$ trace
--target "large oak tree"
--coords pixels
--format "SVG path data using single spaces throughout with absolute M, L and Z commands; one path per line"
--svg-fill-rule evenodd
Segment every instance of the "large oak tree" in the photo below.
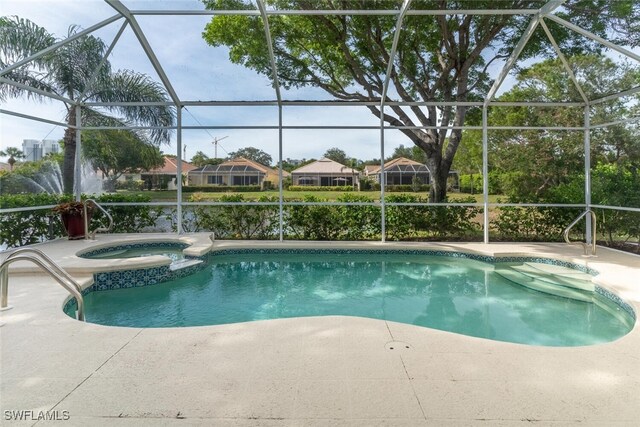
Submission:
M 416 16 L 405 16 L 391 75 L 391 85 L 387 101 L 467 101 L 483 99 L 495 76 L 489 73 L 491 63 L 508 57 L 530 20 L 531 15 L 440 15 Z M 280 84 L 285 88 L 308 86 L 319 87 L 339 100 L 380 102 L 396 24 L 396 17 L 387 15 L 307 15 L 270 15 L 269 21 Z M 207 25 L 202 37 L 212 46 L 228 46 L 231 61 L 243 65 L 271 78 L 272 72 L 262 19 L 258 16 L 236 15 L 217 15 Z M 612 29 L 627 44 L 637 44 L 639 40 L 633 31 L 640 8 L 635 1 L 609 2 L 601 0 L 568 0 L 558 14 L 599 35 L 610 37 Z M 404 128 L 400 131 L 425 153 L 432 178 L 430 200 L 437 203 L 446 200 L 446 182 L 454 157 L 462 138 L 462 130 Z M 383 110 L 373 105 L 366 108 L 392 126 L 461 126 L 473 119 L 477 122 L 480 111 L 461 106 L 402 107 L 390 105 Z M 401 1 L 265 0 L 266 5 L 279 9 L 366 9 L 370 10 L 399 9 Z M 494 1 L 416 1 L 411 4 L 412 9 L 511 9 L 540 8 L 546 2 L 537 0 Z M 598 50 L 597 46 L 552 22 L 548 22 L 559 44 L 568 53 Z M 256 9 L 250 0 L 202 0 L 208 9 Z M 541 44 L 545 33 L 535 33 L 521 58 L 554 53 Z

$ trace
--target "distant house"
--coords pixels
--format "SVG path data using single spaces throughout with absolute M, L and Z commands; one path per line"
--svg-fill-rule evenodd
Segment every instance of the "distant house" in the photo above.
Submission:
M 416 178 L 423 184 L 430 184 L 430 171 L 426 165 L 404 157 L 400 157 L 384 163 L 384 172 L 386 179 L 386 185 L 411 185 Z M 365 168 L 365 175 L 371 180 L 380 184 L 380 165 L 367 165 Z
M 11 169 L 11 165 L 9 163 L 1 162 L 0 163 L 0 171 L 10 171 Z
M 172 156 L 164 156 L 164 163 L 162 167 L 157 168 L 142 172 L 138 174 L 128 174 L 123 178 L 144 180 L 144 189 L 160 188 L 161 189 L 175 189 L 177 181 L 177 158 Z M 183 175 L 196 168 L 192 164 L 182 160 L 182 171 Z M 185 181 L 182 185 L 188 185 Z
M 341 186 L 358 184 L 359 171 L 346 166 L 327 158 L 321 158 L 321 159 L 301 167 L 292 171 L 292 184 L 302 186 Z
M 198 186 L 214 185 L 235 186 L 258 185 L 264 188 L 268 186 L 275 187 L 279 185 L 279 171 L 248 159 L 240 157 L 216 165 L 206 165 L 202 167 L 194 169 L 189 172 L 188 178 L 191 185 Z M 289 172 L 283 171 L 283 177 L 289 176 Z

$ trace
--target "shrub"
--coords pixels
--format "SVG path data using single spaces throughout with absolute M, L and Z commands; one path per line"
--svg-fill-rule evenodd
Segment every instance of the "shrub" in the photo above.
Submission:
M 489 194 L 503 194 L 505 187 L 511 190 L 513 189 L 516 181 L 515 175 L 507 173 L 490 172 L 488 180 Z M 463 193 L 478 194 L 483 193 L 483 174 L 464 174 L 459 176 L 459 191 Z
M 104 194 L 96 197 L 96 201 L 104 207 L 112 217 L 114 222 L 112 232 L 115 233 L 134 233 L 141 232 L 147 229 L 155 227 L 158 220 L 162 214 L 162 208 L 158 207 L 139 205 L 142 203 L 147 203 L 151 201 L 151 197 L 147 195 L 135 194 Z M 96 210 L 91 221 L 91 228 L 97 228 L 101 222 L 106 227 L 107 221 L 99 210 Z M 134 204 L 129 206 L 107 205 L 114 203 L 127 203 Z
M 357 205 L 353 206 L 336 206 L 337 220 L 340 222 L 341 232 L 338 237 L 342 240 L 369 240 L 379 237 L 381 232 L 381 226 L 380 207 L 371 205 Z M 342 195 L 337 198 L 337 202 L 348 203 L 371 203 L 372 201 L 369 197 L 361 195 L 347 193 Z
M 5 209 L 44 206 L 44 208 L 35 210 L 18 212 L 8 212 L 0 214 L 0 243 L 10 247 L 22 246 L 64 236 L 65 234 L 59 215 L 52 210 L 50 206 L 73 200 L 70 195 L 63 195 L 41 193 L 37 194 L 4 195 L 0 197 L 0 208 Z M 149 227 L 153 227 L 160 215 L 160 210 L 153 207 L 139 205 L 152 200 L 147 195 L 126 195 L 106 194 L 95 198 L 97 202 L 104 206 L 114 219 L 113 233 L 128 233 L 139 232 Z M 89 228 L 94 229 L 101 225 L 107 225 L 103 215 L 99 210 L 95 210 Z M 105 206 L 109 203 L 131 203 L 136 204 L 131 206 Z
M 306 191 L 311 192 L 326 191 L 330 191 L 343 192 L 354 191 L 353 186 L 308 186 L 292 185 L 287 189 L 290 191 Z
M 62 236 L 64 231 L 58 214 L 54 213 L 50 206 L 65 201 L 70 201 L 71 197 L 65 197 L 44 193 L 37 194 L 21 194 L 0 196 L 0 208 L 5 209 L 46 206 L 42 209 L 18 212 L 6 212 L 0 214 L 0 244 L 12 247 L 27 245 Z
M 144 190 L 144 186 L 145 184 L 144 180 L 136 180 L 127 178 L 125 181 L 115 181 L 115 190 L 141 191 Z
M 196 206 L 191 209 L 192 215 L 185 215 L 190 220 L 182 226 L 188 231 L 213 231 L 219 239 L 273 239 L 277 237 L 279 229 L 279 207 L 275 205 L 227 205 L 215 206 L 209 205 L 207 206 Z M 239 203 L 247 201 L 242 194 L 223 195 L 220 199 L 220 203 Z M 262 196 L 256 201 L 264 203 L 277 203 L 279 199 L 275 196 Z M 196 202 L 203 200 L 195 193 L 189 201 Z
M 398 240 L 421 237 L 440 239 L 453 236 L 459 237 L 477 232 L 480 228 L 479 224 L 473 220 L 480 213 L 481 209 L 474 206 L 433 206 L 425 205 L 421 206 L 403 205 L 397 206 L 391 205 L 387 206 L 386 221 L 387 236 L 391 239 Z M 399 194 L 385 196 L 385 203 L 427 203 L 428 199 L 413 194 Z M 472 197 L 456 201 L 469 204 L 477 202 Z
M 292 184 L 292 178 L 291 176 L 288 176 L 284 177 L 282 182 L 283 184 L 283 190 L 289 190 L 289 188 Z
M 419 230 L 423 225 L 425 212 L 425 207 L 421 206 L 396 206 L 392 205 L 386 207 L 385 223 L 387 236 L 391 239 L 396 240 L 400 240 L 412 237 L 416 237 Z M 407 194 L 399 194 L 395 195 L 389 195 L 385 196 L 385 203 L 424 203 L 426 200 L 417 195 Z
M 361 191 L 368 191 L 372 190 L 372 189 L 374 182 L 367 178 L 360 178 L 359 181 L 359 187 Z
M 338 213 L 337 206 L 326 206 L 312 205 L 308 206 L 298 205 L 287 206 L 287 232 L 293 234 L 297 239 L 306 240 L 338 240 L 342 229 L 342 225 Z M 312 195 L 306 195 L 302 201 L 309 203 L 326 202 L 326 199 L 322 199 Z
M 183 192 L 187 193 L 204 192 L 228 192 L 232 193 L 245 192 L 257 192 L 261 191 L 261 187 L 258 185 L 234 186 L 210 185 L 212 186 L 187 186 L 183 187 Z
M 460 192 L 472 194 L 478 194 L 483 192 L 483 178 L 481 174 L 464 174 L 459 176 L 459 182 Z
M 564 228 L 581 212 L 581 208 L 541 207 L 525 207 L 512 206 L 508 207 L 501 207 L 499 211 L 499 216 L 492 222 L 491 228 L 498 233 L 497 240 L 520 241 L 561 241 Z M 583 229 L 581 225 L 576 225 L 575 232 L 578 233 Z

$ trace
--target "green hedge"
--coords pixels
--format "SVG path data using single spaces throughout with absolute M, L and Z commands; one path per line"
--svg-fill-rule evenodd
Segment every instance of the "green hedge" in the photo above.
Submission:
M 58 216 L 49 207 L 37 210 L 5 213 L 0 213 L 0 244 L 12 247 L 27 245 L 54 238 L 64 235 L 62 224 Z M 64 197 L 43 193 L 37 194 L 13 194 L 0 196 L 0 209 L 6 209 L 53 205 L 63 201 L 71 201 L 71 196 Z
M 260 206 L 250 205 L 228 205 L 226 206 L 184 206 L 183 229 L 188 232 L 207 231 L 215 232 L 216 238 L 223 239 L 258 239 L 265 240 L 278 238 L 279 209 L 277 205 Z M 246 201 L 240 193 L 221 196 L 220 203 L 236 203 Z M 175 232 L 177 228 L 177 219 L 176 210 L 172 209 L 168 216 Z M 256 201 L 263 202 L 277 203 L 279 199 L 277 196 L 262 196 Z M 200 201 L 200 198 L 195 195 L 189 201 Z
M 106 206 L 106 204 L 113 203 L 147 203 L 151 201 L 151 196 L 138 194 L 131 195 L 117 194 L 105 194 L 95 198 L 98 203 L 103 204 L 114 220 L 112 233 L 135 233 L 154 228 L 158 219 L 162 216 L 162 207 L 136 205 L 130 206 Z M 107 220 L 98 209 L 92 219 L 91 228 L 96 228 L 99 224 L 95 221 L 101 221 L 101 224 L 106 226 L 108 224 Z
M 247 192 L 257 192 L 261 191 L 261 187 L 258 185 L 234 186 L 210 185 L 212 186 L 184 186 L 182 190 L 184 193 L 207 192 Z
M 310 186 L 292 185 L 287 189 L 290 191 L 302 191 L 313 192 L 326 191 L 347 192 L 354 190 L 353 186 Z
M 470 206 L 393 206 L 387 206 L 386 221 L 387 237 L 391 240 L 399 240 L 423 238 L 440 239 L 458 239 L 475 240 L 481 231 L 480 222 L 475 219 L 482 211 L 480 207 Z M 399 194 L 397 195 L 389 195 L 384 198 L 387 203 L 428 203 L 428 198 L 410 194 Z M 456 203 L 465 204 L 473 204 L 477 202 L 474 197 L 456 200 Z
M 323 206 L 313 205 L 309 206 L 299 205 L 286 206 L 286 234 L 296 239 L 307 240 L 363 240 L 380 239 L 380 208 L 376 206 L 333 206 L 327 205 Z M 346 203 L 360 203 L 373 201 L 366 196 L 354 194 L 343 194 L 336 199 L 337 202 Z M 327 200 L 308 194 L 302 201 L 310 203 L 317 202 L 326 202 Z

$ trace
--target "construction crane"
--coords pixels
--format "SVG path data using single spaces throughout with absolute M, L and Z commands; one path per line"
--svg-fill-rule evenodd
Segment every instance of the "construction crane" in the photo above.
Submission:
M 228 136 L 225 136 L 221 138 L 214 137 L 213 141 L 212 142 L 214 145 L 214 158 L 218 158 L 217 154 L 218 144 L 220 141 L 226 138 L 228 138 Z

